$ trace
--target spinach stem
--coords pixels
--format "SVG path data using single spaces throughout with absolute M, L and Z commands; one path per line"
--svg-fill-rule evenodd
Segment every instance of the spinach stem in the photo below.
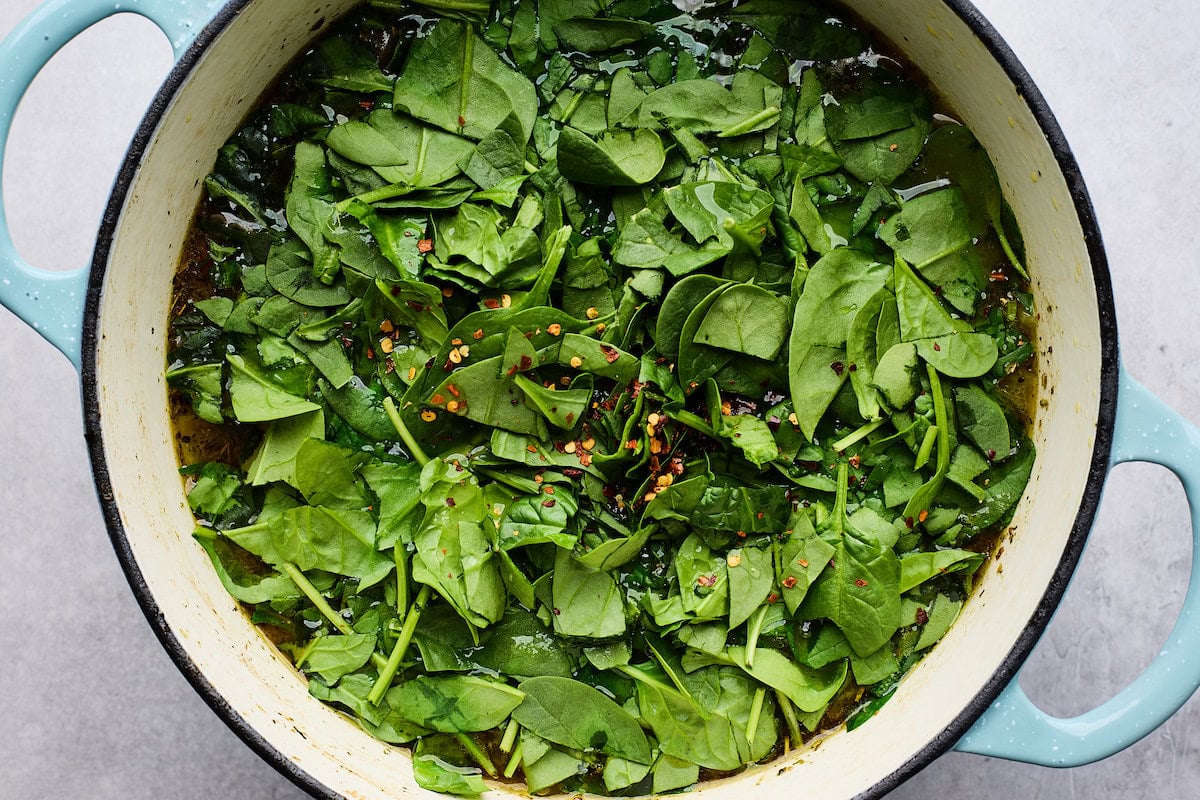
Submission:
M 677 410 L 663 410 L 666 416 L 711 438 L 717 438 L 716 431 L 701 417 L 691 412 L 681 409 Z
M 353 197 L 345 199 L 337 204 L 336 209 L 339 213 L 345 213 L 356 200 L 368 205 L 406 195 L 412 192 L 414 187 L 407 183 L 395 183 L 375 189 Z
M 392 398 L 388 397 L 384 401 L 384 408 L 391 422 L 415 461 L 423 466 L 431 460 L 410 432 L 399 413 Z
M 736 220 L 731 217 L 723 220 L 722 225 L 723 229 L 732 237 L 737 244 L 745 248 L 757 256 L 761 255 L 761 245 L 748 236 Z
M 507 764 L 503 774 L 505 778 L 513 778 L 523 756 L 523 743 L 518 742 Z
M 801 734 L 798 721 L 795 714 L 795 710 L 789 698 L 781 691 L 777 689 L 775 691 L 776 699 L 784 717 L 791 739 L 791 744 L 798 747 L 801 742 Z
M 1011 265 L 1025 280 L 1029 280 L 1029 276 L 1024 267 L 1020 262 L 1012 248 L 1003 230 L 1003 227 L 998 218 L 992 220 L 994 229 L 1002 249 Z
M 921 469 L 928 461 L 933 451 L 934 444 L 938 441 L 939 430 L 937 425 L 930 425 L 927 430 L 917 454 L 914 463 L 914 469 Z
M 322 637 L 318 636 L 314 636 L 295 659 L 294 666 L 300 669 L 304 663 Z
M 717 138 L 729 138 L 745 134 L 750 132 L 763 123 L 777 119 L 781 113 L 781 109 L 777 106 L 770 106 L 760 111 L 717 134 Z
M 471 71 L 473 67 L 473 53 L 475 38 L 474 32 L 469 29 L 464 37 L 463 67 L 460 78 L 460 92 L 458 118 L 458 133 L 462 133 L 464 128 L 468 110 L 468 105 Z
M 768 609 L 768 605 L 761 605 L 754 613 L 750 619 L 747 630 L 747 638 L 744 658 L 746 667 L 752 667 L 757 647 L 758 642 Z
M 397 596 L 396 605 L 398 613 L 403 615 L 409 604 L 409 586 L 406 554 L 401 543 L 397 542 L 393 549 L 397 576 Z
M 680 679 L 675 670 L 658 651 L 658 648 L 654 646 L 651 642 L 647 641 L 647 648 L 650 652 L 652 656 L 669 678 L 674 686 L 678 691 L 686 696 L 691 697 L 690 693 Z
M 325 618 L 340 632 L 346 635 L 350 635 L 354 633 L 353 629 L 345 619 L 331 607 L 326 599 L 313 585 L 299 568 L 290 562 L 284 562 L 281 566 L 284 571 L 293 582 Z
M 512 752 L 519 730 L 519 723 L 511 717 L 499 746 L 500 751 L 506 753 Z
M 297 566 L 289 562 L 285 562 L 280 565 L 285 573 L 325 618 L 341 633 L 345 635 L 353 635 L 355 632 L 348 622 L 334 609 Z M 381 668 L 386 662 L 378 653 L 372 653 L 372 662 L 377 668 Z
M 835 506 L 831 514 L 833 527 L 839 534 L 844 532 L 847 519 L 846 513 L 848 489 L 848 462 L 843 460 L 838 463 Z
M 496 767 L 488 755 L 475 741 L 468 733 L 458 732 L 455 737 L 463 747 L 489 776 L 496 777 L 497 773 Z
M 765 687 L 759 686 L 755 691 L 746 727 L 746 732 L 747 742 L 752 745 L 754 741 L 765 698 Z
M 621 673 L 634 680 L 664 691 L 678 691 L 674 686 L 664 683 L 648 675 L 641 670 L 628 665 L 617 665 L 614 670 Z
M 367 698 L 372 705 L 378 705 L 391 683 L 409 647 L 417 624 L 430 595 L 430 586 L 426 584 L 422 588 L 404 620 L 403 626 L 390 656 L 381 670 L 378 678 Z
M 830 445 L 835 452 L 841 452 L 857 443 L 872 433 L 883 425 L 888 420 L 884 419 L 880 419 L 875 421 L 867 423 Z

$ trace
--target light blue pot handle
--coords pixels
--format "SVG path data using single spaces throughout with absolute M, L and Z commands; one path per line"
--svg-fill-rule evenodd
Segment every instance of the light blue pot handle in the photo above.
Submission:
M 1047 766 L 1070 767 L 1096 762 L 1127 748 L 1158 728 L 1190 698 L 1200 685 L 1200 551 L 1200 430 L 1167 406 L 1127 374 L 1122 367 L 1111 465 L 1138 460 L 1163 465 L 1179 476 L 1191 507 L 1193 540 L 1191 581 L 1178 619 L 1166 643 L 1150 666 L 1132 683 L 1112 699 L 1092 711 L 1071 719 L 1053 718 L 1035 707 L 1014 679 L 995 702 L 957 744 L 956 750 Z
M 150 19 L 169 37 L 177 60 L 225 0 L 48 0 L 0 42 L 0 303 L 41 333 L 79 368 L 81 343 L 80 336 L 87 281 L 87 268 L 64 272 L 45 271 L 30 266 L 13 246 L 4 210 L 2 176 L 7 140 L 18 104 L 38 73 L 62 47 L 92 25 L 114 14 L 132 12 Z

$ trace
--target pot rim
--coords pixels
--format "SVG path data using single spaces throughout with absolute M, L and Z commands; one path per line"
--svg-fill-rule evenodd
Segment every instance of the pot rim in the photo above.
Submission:
M 1056 118 L 1033 79 L 1002 36 L 969 0 L 940 0 L 963 21 L 996 60 L 1029 107 L 1049 145 L 1067 184 L 1091 261 L 1099 317 L 1101 370 L 1097 426 L 1088 478 L 1064 552 L 1040 602 L 1000 666 L 950 724 L 897 769 L 857 796 L 856 800 L 882 798 L 953 747 L 1016 676 L 1052 618 L 1078 564 L 1099 505 L 1113 440 L 1119 378 L 1118 337 L 1111 277 L 1098 223 L 1079 165 Z M 272 744 L 225 700 L 193 661 L 163 615 L 134 556 L 117 507 L 105 455 L 97 373 L 98 325 L 102 288 L 117 228 L 137 171 L 171 103 L 209 47 L 253 0 L 229 0 L 203 29 L 166 77 L 133 137 L 102 218 L 88 279 L 83 321 L 81 371 L 85 437 L 101 508 L 115 553 L 135 597 L 164 650 L 201 698 L 252 751 L 299 787 L 318 799 L 343 797 L 305 771 Z

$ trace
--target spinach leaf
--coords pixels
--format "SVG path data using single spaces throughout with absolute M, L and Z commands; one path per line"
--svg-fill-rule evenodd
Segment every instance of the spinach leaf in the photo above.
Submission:
M 388 694 L 389 705 L 400 710 L 413 722 L 427 729 L 449 733 L 489 730 L 502 724 L 526 697 L 523 692 L 506 684 L 480 677 L 463 675 L 441 677 L 419 676 L 392 689 Z
M 650 746 L 636 719 L 610 699 L 591 686 L 569 678 L 544 676 L 527 679 L 518 686 L 526 697 L 513 713 L 514 719 L 539 737 L 576 750 L 597 750 L 609 755 L 647 764 L 651 759 Z
M 653 180 L 663 167 L 666 157 L 661 139 L 654 131 L 646 129 L 630 131 L 607 131 L 595 140 L 569 126 L 563 128 L 558 141 L 558 168 L 564 178 L 582 183 L 609 186 L 633 186 L 645 184 Z
M 478 140 L 497 128 L 511 113 L 518 122 L 522 145 L 532 133 L 538 104 L 534 87 L 526 78 L 503 63 L 492 49 L 466 23 L 444 19 L 436 24 L 428 35 L 413 45 L 403 72 L 395 83 L 395 105 L 415 117 L 447 131 Z

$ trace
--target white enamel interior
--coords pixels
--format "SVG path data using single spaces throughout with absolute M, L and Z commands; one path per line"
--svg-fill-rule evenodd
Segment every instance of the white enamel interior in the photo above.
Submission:
M 137 173 L 121 217 L 104 282 L 99 321 L 98 385 L 105 458 L 115 500 L 136 562 L 168 625 L 200 672 L 240 717 L 309 775 L 343 796 L 369 798 L 417 795 L 407 752 L 379 743 L 342 716 L 308 696 L 303 681 L 258 633 L 220 585 L 204 553 L 189 537 L 193 524 L 181 486 L 167 417 L 164 337 L 171 285 L 184 235 L 216 153 L 276 74 L 316 34 L 316 22 L 342 14 L 355 0 L 257 0 L 240 13 L 201 60 L 174 100 Z M 854 0 L 848 4 L 892 38 L 941 90 L 991 153 L 1025 236 L 1040 311 L 1041 395 L 1035 430 L 1040 459 L 1001 558 L 991 563 L 981 587 L 950 634 L 904 681 L 896 696 L 872 722 L 852 734 L 839 733 L 785 760 L 696 790 L 707 797 L 732 799 L 753 787 L 772 796 L 853 797 L 899 768 L 957 717 L 1001 663 L 1034 611 L 1063 552 L 1087 479 L 1097 416 L 1101 362 L 1098 315 L 1089 257 L 1067 186 L 1032 114 L 998 64 L 962 21 L 939 0 Z

